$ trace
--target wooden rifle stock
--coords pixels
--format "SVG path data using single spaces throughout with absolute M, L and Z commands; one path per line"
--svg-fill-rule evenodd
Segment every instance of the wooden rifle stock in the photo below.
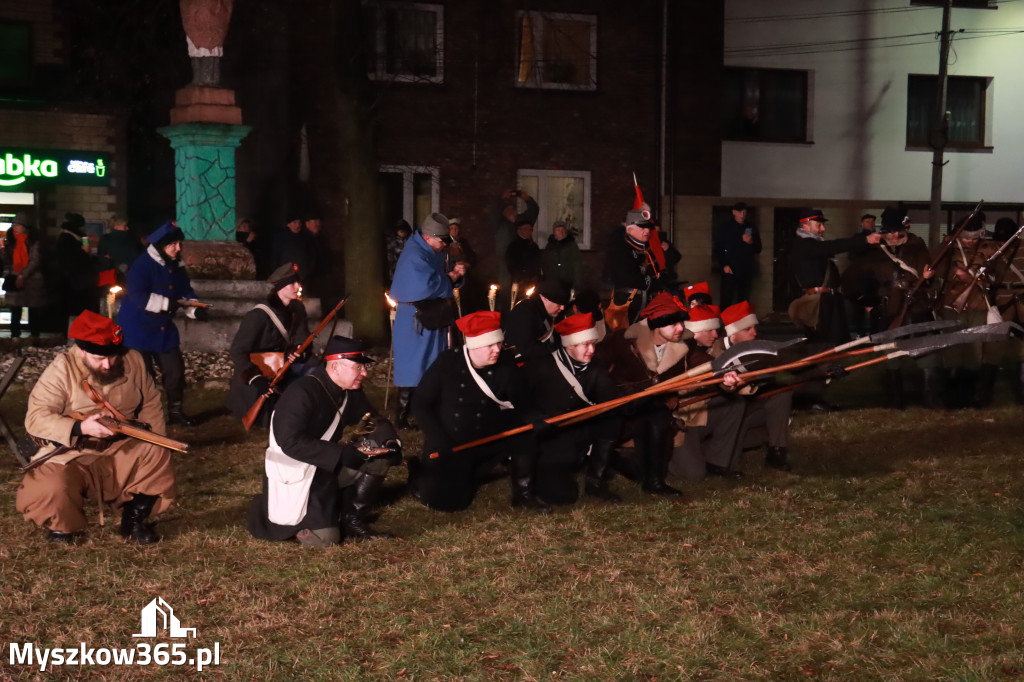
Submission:
M 935 270 L 944 258 L 965 228 L 980 211 L 985 200 L 981 200 L 974 209 L 945 242 L 938 254 L 927 269 Z M 892 329 L 902 326 L 916 295 L 925 282 L 924 272 L 912 288 L 907 293 L 900 311 L 887 328 Z
M 105 415 L 97 421 L 112 432 L 134 438 L 184 453 L 188 451 L 188 444 L 153 432 L 145 425 L 124 415 L 105 399 L 87 380 L 83 380 L 82 385 L 87 394 Z
M 265 402 L 274 391 L 276 386 L 286 373 L 296 358 L 302 354 L 330 322 L 347 301 L 347 295 L 339 301 L 339 302 L 329 314 L 325 316 L 317 327 L 295 351 L 287 356 L 284 363 L 271 380 L 270 385 L 266 391 L 258 397 L 242 419 L 243 426 L 248 431 L 255 422 Z

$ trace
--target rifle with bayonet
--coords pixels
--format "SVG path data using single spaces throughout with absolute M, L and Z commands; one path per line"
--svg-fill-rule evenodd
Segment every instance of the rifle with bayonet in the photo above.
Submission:
M 348 294 L 339 301 L 331 312 L 326 315 L 318 326 L 294 352 L 290 354 L 271 380 L 270 384 L 266 391 L 259 396 L 242 419 L 243 426 L 248 431 L 255 422 L 266 401 L 276 390 L 277 385 L 285 375 L 295 360 L 304 352 L 336 315 L 347 301 Z
M 928 268 L 934 271 L 949 252 L 952 246 L 957 240 L 966 227 L 979 213 L 985 200 L 981 200 L 974 209 L 959 225 L 944 243 Z M 894 329 L 902 325 L 917 294 L 926 281 L 923 274 L 906 294 L 901 310 L 889 325 L 888 329 Z
M 968 300 L 975 286 L 979 286 L 980 290 L 987 300 L 988 289 L 985 286 L 978 283 L 986 274 L 989 269 L 1001 256 L 1011 243 L 1016 241 L 1024 230 L 1024 224 L 1018 230 L 1005 241 L 976 271 L 968 285 L 952 304 L 952 309 L 958 313 L 963 312 L 967 305 Z

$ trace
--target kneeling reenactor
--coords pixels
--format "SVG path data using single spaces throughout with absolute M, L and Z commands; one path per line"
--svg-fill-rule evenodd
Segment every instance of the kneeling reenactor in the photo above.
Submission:
M 421 502 L 434 509 L 449 511 L 465 509 L 473 502 L 478 483 L 499 464 L 508 461 L 511 468 L 512 506 L 543 512 L 551 510 L 535 493 L 536 434 L 531 431 L 459 451 L 453 450 L 457 446 L 534 422 L 544 430 L 523 373 L 508 354 L 502 352 L 503 333 L 498 312 L 480 311 L 458 318 L 457 325 L 467 338 L 463 348 L 442 353 L 426 371 L 413 397 L 412 408 L 417 423 L 424 433 L 424 449 L 421 459 L 410 463 L 410 490 Z
M 268 391 L 273 376 L 284 363 L 287 354 L 295 351 L 309 335 L 307 312 L 299 296 L 301 284 L 297 265 L 285 263 L 274 271 L 268 279 L 273 288 L 266 299 L 244 315 L 230 347 L 230 355 L 235 371 L 231 379 L 228 406 L 237 418 L 242 419 L 260 396 Z M 256 422 L 266 428 L 278 396 L 274 393 L 263 405 Z M 282 391 L 292 381 L 305 372 L 294 364 L 278 386 Z
M 161 539 L 144 520 L 168 508 L 177 494 L 169 449 L 133 438 L 119 438 L 99 421 L 103 416 L 85 386 L 84 381 L 104 400 L 123 415 L 148 425 L 157 435 L 166 432 L 160 396 L 140 354 L 123 346 L 121 328 L 109 319 L 87 310 L 76 318 L 67 334 L 76 344 L 56 357 L 37 380 L 29 396 L 25 424 L 26 430 L 36 443 L 45 443 L 36 453 L 16 496 L 16 508 L 26 519 L 48 528 L 50 541 L 74 542 L 88 524 L 84 512 L 85 499 L 114 505 L 122 507 L 121 535 L 127 539 L 144 545 Z
M 593 315 L 589 313 L 577 313 L 554 325 L 554 331 L 560 336 L 561 347 L 548 355 L 531 360 L 526 366 L 533 395 L 545 419 L 617 398 L 621 395 L 605 366 L 592 361 L 598 336 Z M 540 453 L 537 468 L 536 490 L 539 497 L 550 504 L 571 504 L 577 500 L 579 492 L 575 478 L 578 464 L 586 459 L 585 494 L 608 502 L 618 502 L 622 499 L 609 489 L 607 479 L 608 469 L 622 425 L 618 411 L 612 411 L 572 426 L 561 427 L 539 438 Z
M 334 335 L 325 348 L 325 365 L 294 382 L 280 398 L 272 417 L 265 463 L 264 491 L 254 497 L 250 510 L 248 528 L 258 538 L 281 541 L 296 538 L 302 545 L 320 547 L 338 544 L 342 538 L 363 539 L 390 536 L 370 528 L 368 521 L 369 511 L 377 499 L 389 467 L 401 463 L 401 444 L 392 425 L 374 409 L 360 387 L 367 372 L 365 365 L 371 362 L 361 341 Z M 357 425 L 355 439 L 347 443 L 340 442 L 345 426 Z

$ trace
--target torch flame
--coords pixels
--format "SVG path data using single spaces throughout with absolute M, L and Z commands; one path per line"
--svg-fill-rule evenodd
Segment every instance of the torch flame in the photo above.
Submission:
M 397 308 L 397 302 L 394 300 L 389 296 L 389 292 L 385 292 L 385 297 L 387 302 L 389 306 L 393 308 Z
M 525 293 L 525 297 L 530 297 L 534 292 L 535 291 L 535 287 L 531 286 Z
M 495 293 L 498 288 L 498 285 L 494 284 L 491 284 L 490 287 L 490 291 Z
M 123 288 L 118 285 L 114 285 L 110 287 L 109 292 L 112 294 L 117 294 L 121 292 Z

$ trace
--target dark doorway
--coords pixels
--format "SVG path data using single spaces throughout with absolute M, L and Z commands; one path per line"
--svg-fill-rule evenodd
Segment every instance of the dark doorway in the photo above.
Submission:
M 795 207 L 776 207 L 774 211 L 773 291 L 772 300 L 772 311 L 784 313 L 788 310 L 789 303 L 799 295 L 799 291 L 791 274 L 789 266 L 789 256 L 797 225 L 799 208 Z

